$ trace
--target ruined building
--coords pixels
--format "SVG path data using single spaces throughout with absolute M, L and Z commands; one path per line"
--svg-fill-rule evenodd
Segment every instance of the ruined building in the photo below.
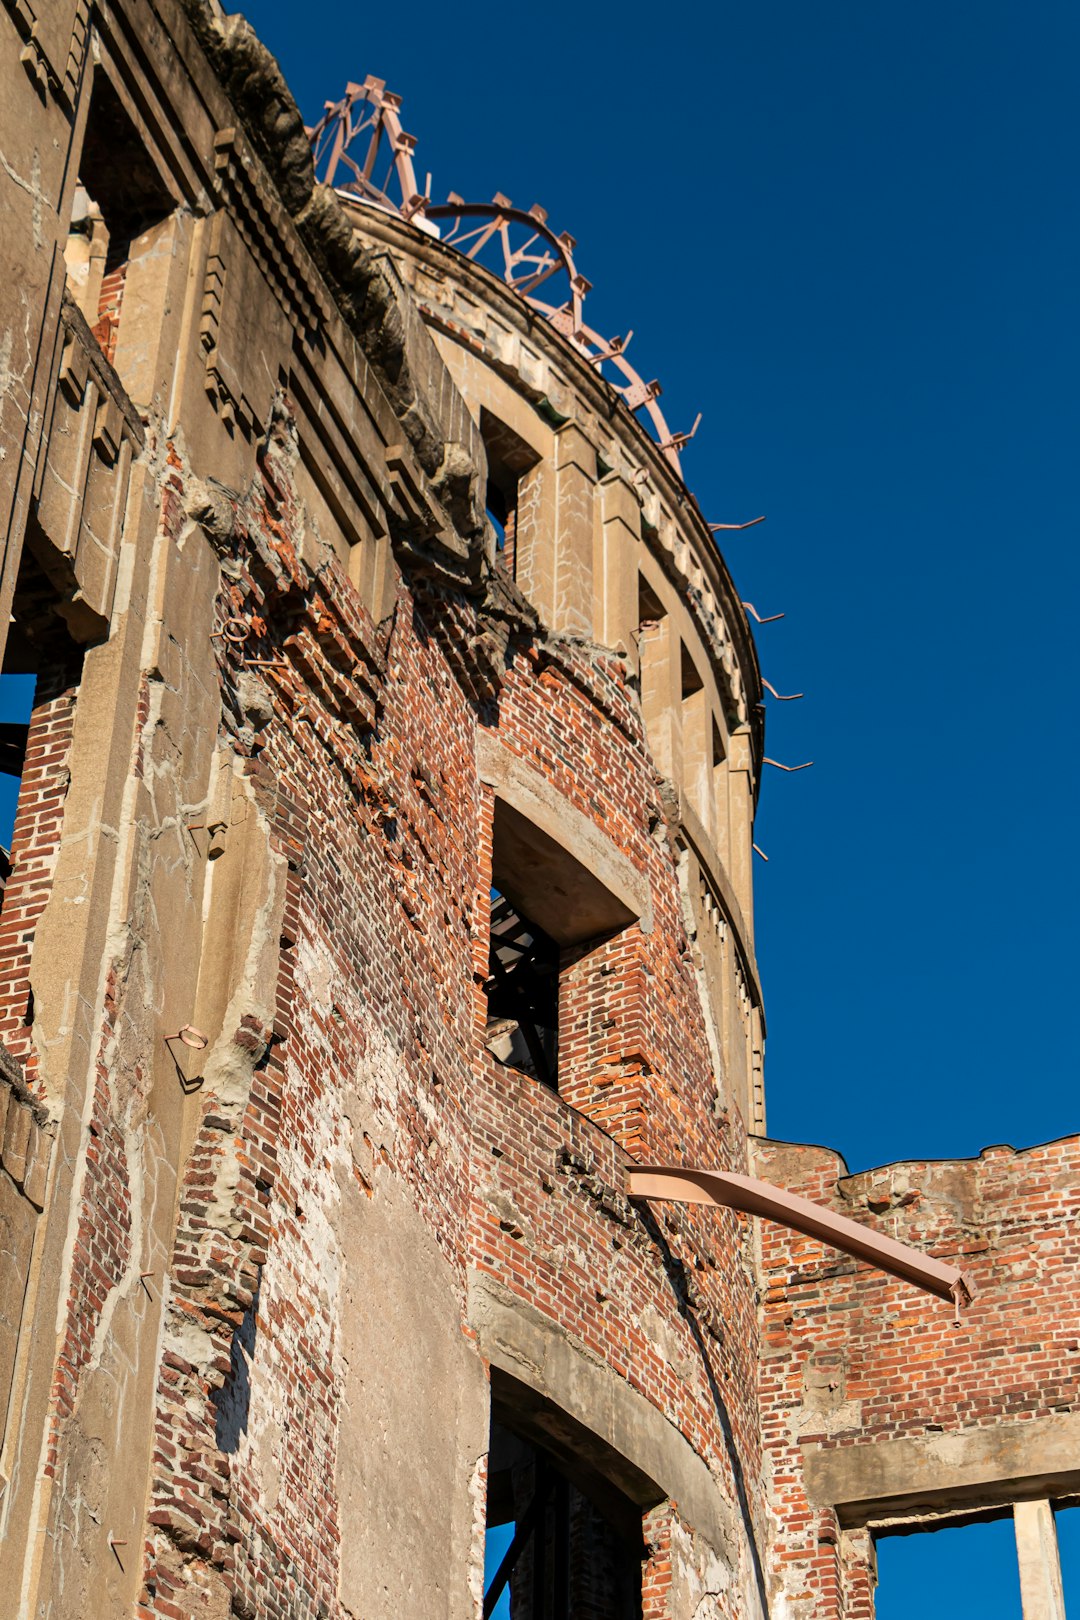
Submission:
M 3 19 L 0 449 L 4 674 L 37 677 L 29 727 L 3 726 L 3 766 L 22 780 L 0 916 L 0 1610 L 14 1618 L 476 1620 L 484 1611 L 485 1528 L 514 1526 L 500 1590 L 515 1620 L 855 1620 L 873 1615 L 877 1536 L 1013 1512 L 1028 1617 L 1059 1615 L 1053 1511 L 1079 1493 L 1077 1142 L 849 1176 L 835 1154 L 767 1139 L 762 1083 L 764 1021 L 752 926 L 752 829 L 763 755 L 763 688 L 749 623 L 650 388 L 589 326 L 572 246 L 535 213 L 409 195 L 410 152 L 393 99 L 371 80 L 315 133 L 323 169 L 275 64 L 246 25 L 205 0 L 5 0 Z M 645 1162 L 750 1173 L 967 1269 L 976 1297 L 954 1329 L 950 1307 L 813 1239 L 732 1211 L 628 1197 L 628 1167 Z M 388 178 L 367 163 L 370 143 L 392 153 Z

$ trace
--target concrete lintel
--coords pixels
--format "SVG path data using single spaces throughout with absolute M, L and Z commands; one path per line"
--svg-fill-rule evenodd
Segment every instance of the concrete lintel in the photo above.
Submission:
M 629 916 L 638 919 L 643 934 L 652 931 L 651 895 L 647 879 L 598 827 L 559 793 L 541 773 L 504 747 L 493 733 L 479 729 L 475 745 L 479 778 L 493 789 L 497 797 L 564 850 L 624 907 Z M 535 920 L 544 926 L 544 918 L 537 916 Z
M 1080 1413 L 1074 1411 L 954 1433 L 938 1433 L 831 1448 L 808 1443 L 804 1448 L 804 1477 L 809 1501 L 815 1506 L 835 1506 L 844 1526 L 964 1504 L 973 1508 L 1046 1497 L 1055 1499 L 1080 1493 Z
M 650 1401 L 554 1322 L 486 1275 L 472 1270 L 469 1275 L 468 1314 L 485 1360 L 565 1413 L 575 1430 L 575 1445 L 595 1436 L 599 1466 L 624 1493 L 645 1509 L 667 1499 L 676 1503 L 682 1520 L 695 1529 L 725 1561 L 730 1562 L 734 1539 L 732 1512 L 706 1463 L 683 1436 Z

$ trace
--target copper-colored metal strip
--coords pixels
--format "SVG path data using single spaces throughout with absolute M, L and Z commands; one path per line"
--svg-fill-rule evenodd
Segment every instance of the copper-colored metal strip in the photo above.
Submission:
M 643 1166 L 628 1170 L 628 1197 L 728 1207 L 762 1217 L 810 1236 L 959 1306 L 970 1303 L 975 1289 L 965 1272 L 800 1196 L 760 1180 L 735 1173 L 685 1167 Z

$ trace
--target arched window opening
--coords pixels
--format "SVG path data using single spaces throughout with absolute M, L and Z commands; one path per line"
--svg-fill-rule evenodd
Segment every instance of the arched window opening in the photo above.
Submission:
M 643 1548 L 641 1508 L 599 1470 L 585 1448 L 579 1456 L 571 1446 L 551 1450 L 534 1431 L 544 1414 L 514 1405 L 513 1380 L 493 1376 L 493 1404 L 488 1467 L 487 1530 L 483 1615 L 486 1620 L 640 1620 Z M 573 1429 L 564 1416 L 559 1428 Z

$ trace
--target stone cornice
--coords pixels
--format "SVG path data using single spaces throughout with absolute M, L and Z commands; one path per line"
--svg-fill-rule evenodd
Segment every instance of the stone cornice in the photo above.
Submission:
M 430 281 L 451 281 L 498 324 L 493 335 L 465 330 L 446 307 L 440 308 L 423 285 L 414 289 L 423 312 L 433 326 L 482 353 L 489 364 L 534 404 L 558 405 L 535 378 L 529 379 L 519 363 L 494 351 L 492 337 L 513 333 L 529 347 L 540 352 L 551 369 L 565 379 L 565 392 L 594 417 L 596 435 L 607 441 L 596 448 L 616 454 L 629 474 L 645 473 L 650 489 L 643 500 L 646 539 L 664 570 L 675 579 L 708 640 L 714 643 L 718 660 L 730 685 L 732 653 L 740 675 L 745 717 L 754 728 L 755 752 L 760 759 L 762 690 L 757 655 L 749 623 L 725 561 L 715 545 L 694 498 L 643 427 L 598 372 L 555 328 L 493 274 L 423 231 L 383 211 L 346 202 L 346 210 L 365 239 L 386 246 L 399 259 L 420 269 Z M 724 661 L 724 641 L 730 649 Z

